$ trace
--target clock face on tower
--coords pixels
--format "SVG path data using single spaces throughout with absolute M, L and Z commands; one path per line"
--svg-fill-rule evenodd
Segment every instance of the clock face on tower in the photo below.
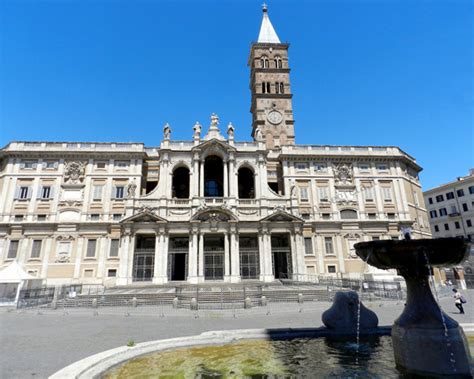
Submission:
M 277 111 L 273 110 L 268 113 L 267 118 L 268 121 L 273 124 L 279 124 L 282 120 L 283 118 L 281 113 Z

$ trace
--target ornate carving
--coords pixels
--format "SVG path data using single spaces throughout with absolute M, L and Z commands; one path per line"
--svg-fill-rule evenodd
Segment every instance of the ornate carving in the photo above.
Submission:
M 127 186 L 127 198 L 130 199 L 134 198 L 137 186 L 134 182 L 129 182 Z
M 339 164 L 334 167 L 336 182 L 336 183 L 343 184 L 352 184 L 353 180 L 353 171 L 352 164 L 348 164 L 344 163 L 343 164 Z
M 194 138 L 200 139 L 200 133 L 201 135 L 202 125 L 198 122 L 196 122 L 193 128 L 194 134 L 193 133 Z
M 62 251 L 64 252 L 59 252 L 56 257 L 55 262 L 58 263 L 69 263 L 70 261 L 70 256 L 69 252 L 68 252 Z
M 85 170 L 85 166 L 84 162 L 80 161 L 66 161 L 65 164 L 64 179 L 64 183 L 73 184 L 79 184 L 83 182 L 84 178 Z
M 254 215 L 258 213 L 258 210 L 254 209 L 256 210 L 249 210 L 239 209 L 238 212 L 239 214 L 246 215 Z
M 190 209 L 171 209 L 169 210 L 170 214 L 177 215 L 188 215 L 190 213 Z
M 234 137 L 234 127 L 232 123 L 230 121 L 227 127 L 227 133 L 229 137 L 229 139 L 233 139 Z
M 145 205 L 140 206 L 142 207 L 137 208 L 135 214 L 144 213 L 146 213 L 155 214 L 154 209 L 155 208 Z
M 63 235 L 58 235 L 56 236 L 56 240 L 69 241 L 75 240 L 73 239 L 76 238 L 72 235 L 68 234 L 61 234 Z
M 58 204 L 60 207 L 77 208 L 82 206 L 83 202 L 78 200 L 63 200 L 58 203 Z

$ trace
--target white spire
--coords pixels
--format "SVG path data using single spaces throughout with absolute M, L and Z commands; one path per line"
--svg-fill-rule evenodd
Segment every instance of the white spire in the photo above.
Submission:
M 281 43 L 269 18 L 267 5 L 264 3 L 262 7 L 263 13 L 263 17 L 259 35 L 257 43 Z

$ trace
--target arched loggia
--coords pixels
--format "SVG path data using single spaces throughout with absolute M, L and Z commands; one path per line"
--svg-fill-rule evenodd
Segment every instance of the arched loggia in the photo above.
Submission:
M 180 167 L 173 170 L 172 189 L 172 197 L 182 199 L 188 199 L 190 194 L 190 172 L 188 168 L 184 167 Z

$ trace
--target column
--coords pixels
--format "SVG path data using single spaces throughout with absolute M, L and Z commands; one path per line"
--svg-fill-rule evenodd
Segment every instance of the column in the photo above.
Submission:
M 204 197 L 204 160 L 201 160 L 200 163 L 200 173 L 199 178 L 200 182 L 199 189 L 199 195 L 200 197 Z
M 161 259 L 161 282 L 165 284 L 168 280 L 168 248 L 169 236 L 166 232 L 162 234 Z
M 324 273 L 325 271 L 324 262 L 325 250 L 324 237 L 322 236 L 316 236 L 317 250 L 317 259 L 319 268 L 318 269 L 318 274 Z
M 236 231 L 231 231 L 230 234 L 231 257 L 231 282 L 235 283 L 240 282 L 241 279 L 240 274 L 240 265 L 239 244 L 239 240 L 238 240 Z
M 299 271 L 299 267 L 297 257 L 297 250 L 296 235 L 293 231 L 290 234 L 290 242 L 291 256 L 291 260 L 292 270 L 291 275 L 288 275 L 290 279 L 297 280 L 300 273 Z M 290 272 L 287 273 L 290 274 Z
M 43 240 L 45 244 L 44 249 L 43 247 L 42 262 L 42 266 L 40 276 L 41 278 L 46 279 L 47 277 L 47 273 L 48 265 L 50 257 L 51 250 L 53 239 L 51 238 L 47 238 Z
M 119 250 L 119 271 L 117 281 L 116 280 L 117 285 L 128 285 L 128 255 L 130 240 L 130 235 L 122 235 L 120 239 Z
M 105 262 L 108 249 L 107 238 L 103 237 L 101 237 L 97 239 L 97 252 L 98 258 L 97 273 L 96 277 L 99 278 L 104 278 Z
M 336 235 L 335 238 L 336 252 L 338 260 L 339 266 L 339 272 L 341 273 L 345 273 L 345 266 L 344 255 L 345 255 L 343 243 L 343 237 L 340 235 Z
M 274 279 L 273 267 L 272 263 L 271 242 L 271 235 L 269 231 L 265 231 L 263 234 L 263 241 L 265 261 L 265 272 L 264 270 L 265 276 L 264 281 L 273 281 Z
M 199 258 L 198 277 L 198 281 L 204 281 L 204 233 L 200 231 L 199 238 Z
M 159 284 L 161 283 L 160 274 L 161 270 L 161 266 L 160 257 L 162 240 L 161 236 L 158 232 L 155 237 L 155 248 L 154 265 L 154 269 L 153 278 L 152 280 L 154 284 Z
M 197 273 L 198 259 L 198 235 L 197 231 L 191 231 L 191 238 L 189 242 L 188 268 L 188 281 L 191 283 L 197 283 L 197 277 L 198 271 Z
M 264 241 L 262 232 L 259 232 L 258 237 L 259 256 L 260 276 L 260 280 L 263 281 L 265 280 L 265 269 L 266 267 L 265 262 L 264 245 Z
M 126 257 L 127 261 L 127 281 L 132 283 L 133 279 L 133 264 L 134 252 L 136 244 L 136 236 L 135 234 L 131 234 Z
M 298 266 L 298 270 L 297 272 L 299 275 L 297 279 L 300 280 L 305 280 L 306 278 L 305 273 L 306 275 L 306 266 L 304 256 L 305 247 L 304 246 L 304 238 L 302 232 L 302 231 L 295 233 L 296 257 L 296 261 Z
M 75 279 L 79 279 L 80 277 L 80 268 L 83 250 L 83 246 L 85 238 L 80 236 L 77 240 L 76 247 L 75 262 L 73 278 Z M 56 249 L 57 251 L 57 247 L 56 245 Z
M 385 218 L 384 214 L 383 213 L 384 206 L 382 205 L 384 204 L 383 199 L 381 193 L 380 184 L 378 180 L 375 180 L 374 183 L 374 189 L 376 201 L 377 210 L 379 214 L 377 216 L 378 219 L 382 218 L 381 217 Z
M 224 172 L 224 184 L 223 182 L 224 189 L 223 194 L 224 198 L 227 198 L 228 196 L 228 182 L 229 184 L 228 175 L 228 162 L 226 159 L 224 162 L 223 160 Z
M 224 236 L 224 281 L 230 281 L 230 258 L 229 237 L 229 233 L 225 231 Z
M 200 178 L 199 171 L 199 160 L 195 157 L 193 160 L 193 164 L 192 191 L 190 195 L 191 198 L 195 197 L 199 197 L 199 176 Z
M 229 196 L 232 197 L 236 197 L 235 193 L 235 189 L 236 189 L 238 185 L 236 182 L 235 165 L 234 167 L 235 162 L 234 158 L 230 156 L 229 161 Z

